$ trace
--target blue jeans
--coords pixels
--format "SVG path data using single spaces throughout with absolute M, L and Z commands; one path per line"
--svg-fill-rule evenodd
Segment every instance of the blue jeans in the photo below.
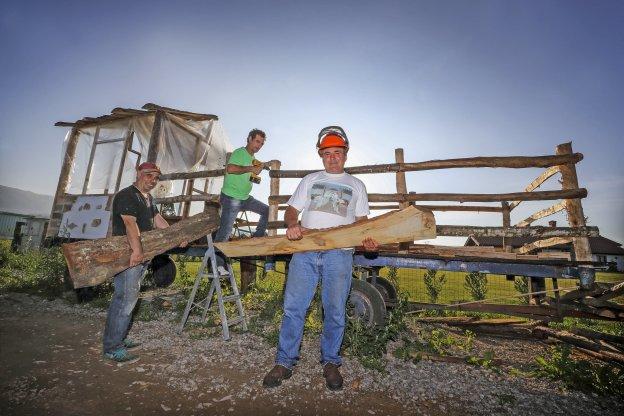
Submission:
M 126 337 L 129 329 L 132 313 L 138 299 L 141 281 L 147 268 L 148 263 L 142 263 L 142 264 L 132 267 L 121 272 L 114 277 L 114 292 L 108 312 L 106 322 L 103 338 L 103 349 L 104 353 L 110 353 L 123 346 L 123 341 Z
M 244 211 L 250 211 L 260 215 L 259 222 L 252 237 L 262 237 L 265 235 L 268 221 L 268 213 L 269 209 L 267 205 L 257 200 L 250 196 L 245 200 L 240 200 L 233 198 L 221 193 L 220 195 L 221 211 L 220 226 L 213 241 L 218 242 L 228 241 L 236 218 L 239 212 Z
M 344 333 L 346 318 L 346 304 L 351 286 L 352 274 L 353 250 L 336 250 L 295 253 L 290 262 L 284 297 L 284 312 L 279 337 L 279 341 L 276 359 L 276 363 L 290 369 L 295 365 L 299 357 L 299 351 L 302 338 L 306 313 L 315 294 L 317 285 L 321 282 L 321 297 L 323 308 L 323 328 L 321 338 L 321 364 L 331 363 L 341 365 L 340 349 Z

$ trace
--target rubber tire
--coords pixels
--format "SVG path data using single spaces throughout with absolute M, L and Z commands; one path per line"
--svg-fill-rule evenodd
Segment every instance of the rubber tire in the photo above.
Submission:
M 171 285 L 175 279 L 177 271 L 175 263 L 168 255 L 159 255 L 154 257 L 151 263 L 150 267 L 152 271 L 152 277 L 154 284 L 158 287 L 167 287 Z
M 386 304 L 389 302 L 393 302 L 397 300 L 397 291 L 395 286 L 388 280 L 380 276 L 376 276 L 376 282 L 373 286 L 379 291 L 383 299 Z M 372 278 L 369 278 L 368 281 L 372 285 Z
M 386 313 L 386 308 L 384 300 L 380 292 L 371 284 L 362 280 L 352 278 L 351 291 L 347 304 L 347 319 L 361 319 L 366 326 L 381 325 L 385 325 Z

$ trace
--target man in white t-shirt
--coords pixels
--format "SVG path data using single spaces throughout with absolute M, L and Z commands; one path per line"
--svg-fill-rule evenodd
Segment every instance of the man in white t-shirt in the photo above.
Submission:
M 292 375 L 292 369 L 298 359 L 306 314 L 320 281 L 324 318 L 321 339 L 321 362 L 327 387 L 332 390 L 342 389 L 343 379 L 338 369 L 342 362 L 340 354 L 346 319 L 346 304 L 350 290 L 352 275 L 353 249 L 335 249 L 333 250 L 295 253 L 291 258 L 284 296 L 284 313 L 279 336 L 276 364 L 263 380 L 264 387 L 276 387 Z M 329 228 L 350 224 L 367 218 L 369 211 L 367 192 L 364 183 L 343 170 L 350 144 L 343 129 L 337 126 L 330 126 L 321 130 L 317 144 L 318 153 L 326 170 L 310 174 L 303 178 L 289 201 L 285 216 L 287 239 L 294 240 L 305 238 L 304 230 Z M 367 236 L 361 243 L 367 251 L 377 251 L 378 242 Z M 301 225 L 297 220 L 302 212 Z

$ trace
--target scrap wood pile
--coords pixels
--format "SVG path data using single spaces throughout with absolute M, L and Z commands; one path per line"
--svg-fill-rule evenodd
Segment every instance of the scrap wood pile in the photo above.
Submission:
M 624 366 L 624 337 L 600 332 L 583 328 L 572 328 L 568 331 L 555 329 L 547 326 L 542 322 L 530 321 L 514 318 L 483 319 L 475 317 L 423 317 L 416 320 L 420 322 L 432 324 L 441 324 L 461 328 L 488 335 L 504 337 L 545 340 L 554 339 L 571 345 L 584 355 L 607 362 Z

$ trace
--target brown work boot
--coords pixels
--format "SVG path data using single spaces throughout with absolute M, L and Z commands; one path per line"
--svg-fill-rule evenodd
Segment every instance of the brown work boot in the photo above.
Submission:
M 331 363 L 326 363 L 323 368 L 323 374 L 325 378 L 327 387 L 331 390 L 338 390 L 342 389 L 343 383 L 343 379 L 339 371 L 339 366 L 335 364 Z
M 266 375 L 263 380 L 263 386 L 267 388 L 272 388 L 281 385 L 282 381 L 287 379 L 292 376 L 292 370 L 289 369 L 279 364 L 274 366 L 272 370 L 268 373 Z

